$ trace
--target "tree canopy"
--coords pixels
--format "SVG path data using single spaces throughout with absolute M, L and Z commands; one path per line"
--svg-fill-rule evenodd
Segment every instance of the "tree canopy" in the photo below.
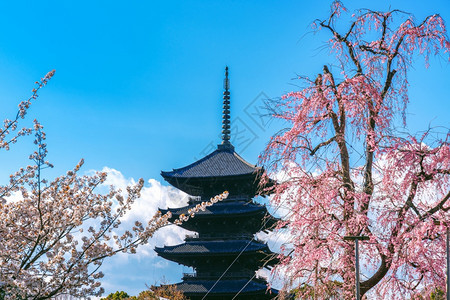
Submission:
M 322 71 L 313 79 L 301 77 L 306 87 L 283 95 L 273 106 L 274 117 L 283 121 L 287 126 L 271 138 L 261 158 L 272 175 L 285 174 L 285 178 L 275 188 L 274 204 L 288 205 L 292 212 L 279 226 L 287 226 L 292 235 L 291 249 L 285 249 L 282 265 L 287 267 L 288 276 L 301 285 L 314 287 L 315 295 L 326 295 L 337 281 L 346 300 L 354 298 L 354 245 L 342 239 L 346 235 L 365 235 L 371 239 L 362 245 L 362 263 L 364 270 L 360 293 L 365 294 L 369 291 L 381 298 L 401 299 L 422 289 L 445 286 L 445 223 L 450 221 L 449 185 L 450 163 L 449 132 L 444 128 L 426 128 L 424 132 L 407 135 L 398 129 L 406 124 L 406 109 L 409 101 L 407 76 L 415 57 L 422 56 L 427 64 L 431 55 L 449 55 L 450 45 L 444 21 L 437 13 L 417 22 L 412 15 L 399 10 L 384 12 L 362 9 L 350 16 L 341 1 L 334 1 L 328 18 L 316 20 L 313 25 L 317 31 L 321 30 L 330 36 L 327 45 L 334 58 L 322 67 Z M 341 23 L 344 17 L 352 20 L 344 31 Z

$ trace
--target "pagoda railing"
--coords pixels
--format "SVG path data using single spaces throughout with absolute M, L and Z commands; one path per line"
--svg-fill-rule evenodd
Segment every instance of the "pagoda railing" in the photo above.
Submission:
M 190 240 L 194 240 L 199 238 L 199 235 L 197 234 L 192 234 L 190 235 L 186 235 L 185 239 L 186 241 Z
M 248 201 L 252 199 L 252 197 L 248 195 L 243 194 L 241 195 L 234 195 L 228 196 L 225 200 L 225 201 L 229 201 L 240 200 Z
M 193 279 L 191 278 L 200 279 L 215 279 L 219 278 L 222 274 L 222 272 L 202 272 L 199 274 L 195 272 L 190 272 L 192 273 L 183 273 L 183 280 L 186 279 Z M 223 277 L 224 278 L 250 278 L 254 275 L 255 271 L 248 271 L 246 272 L 226 272 Z M 264 279 L 264 277 L 260 275 L 256 275 L 255 278 L 262 279 Z
M 254 197 L 252 197 L 248 195 L 243 194 L 239 195 L 230 195 L 223 201 L 234 201 L 238 200 L 245 201 L 249 201 Z M 200 196 L 189 196 L 189 202 L 192 203 L 197 202 L 208 201 L 209 199 L 209 197 L 203 197 L 203 198 Z
M 191 278 L 195 278 L 196 277 L 196 273 L 183 273 L 183 279 Z
M 202 200 L 201 196 L 189 196 L 189 202 L 201 202 Z
M 212 240 L 231 239 L 254 239 L 254 235 L 252 234 L 248 234 L 244 233 L 240 234 L 220 233 L 204 234 L 204 233 L 200 236 L 197 234 L 188 235 L 185 237 L 185 241 L 202 240 Z

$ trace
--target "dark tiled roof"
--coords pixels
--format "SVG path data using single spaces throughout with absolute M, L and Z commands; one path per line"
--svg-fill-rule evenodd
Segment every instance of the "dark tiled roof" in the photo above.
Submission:
M 240 293 L 249 293 L 260 292 L 264 293 L 267 289 L 267 285 L 264 281 L 256 280 L 252 280 L 247 284 L 247 280 L 243 279 L 241 280 L 219 280 L 210 293 L 211 295 L 219 293 L 222 294 L 231 293 L 235 293 L 239 291 L 243 288 L 246 283 L 247 285 Z M 182 291 L 186 294 L 204 294 L 208 292 L 212 287 L 216 281 L 214 280 L 193 280 L 191 281 L 185 281 L 176 285 L 178 290 Z M 276 292 L 275 289 L 271 291 Z
M 265 251 L 270 252 L 270 251 L 267 245 L 256 241 L 251 241 L 249 245 L 247 240 L 214 240 L 212 241 L 187 241 L 186 243 L 174 246 L 166 246 L 162 248 L 156 247 L 155 251 L 160 254 L 179 255 L 190 255 L 213 254 L 219 254 L 238 253 L 245 248 L 244 253 L 246 252 Z
M 231 176 L 251 174 L 261 169 L 247 162 L 234 151 L 233 148 L 219 148 L 203 158 L 185 167 L 167 172 L 162 171 L 161 174 L 164 178 L 201 178 L 216 177 Z
M 267 211 L 265 207 L 261 205 L 251 203 L 241 202 L 219 202 L 209 207 L 205 207 L 205 211 L 200 211 L 196 213 L 196 216 L 207 215 L 230 215 L 254 213 L 260 211 L 265 212 Z M 183 214 L 188 215 L 188 209 L 195 207 L 195 205 L 190 205 L 185 207 L 169 209 L 161 209 L 163 214 L 169 211 L 174 215 L 178 215 Z

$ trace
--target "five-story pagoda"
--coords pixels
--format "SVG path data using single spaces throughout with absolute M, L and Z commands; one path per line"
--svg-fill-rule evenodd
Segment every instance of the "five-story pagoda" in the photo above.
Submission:
M 275 263 L 275 256 L 264 242 L 257 240 L 254 235 L 260 231 L 269 229 L 275 223 L 275 219 L 269 215 L 265 206 L 258 204 L 252 200 L 262 190 L 259 183 L 264 170 L 247 162 L 235 152 L 234 147 L 230 142 L 230 93 L 227 67 L 225 73 L 223 100 L 222 142 L 214 152 L 185 167 L 161 173 L 165 180 L 175 187 L 191 195 L 188 206 L 160 211 L 164 213 L 168 211 L 172 213 L 172 221 L 179 218 L 182 214 L 189 215 L 188 210 L 199 203 L 229 190 L 228 198 L 195 214 L 195 216 L 179 226 L 198 233 L 194 236 L 187 237 L 184 244 L 173 246 L 158 247 L 154 249 L 161 257 L 194 268 L 195 274 L 185 274 L 182 282 L 175 285 L 190 299 L 273 299 L 278 292 L 272 289 L 267 290 L 267 280 L 256 277 L 256 271 L 263 267 L 269 267 Z

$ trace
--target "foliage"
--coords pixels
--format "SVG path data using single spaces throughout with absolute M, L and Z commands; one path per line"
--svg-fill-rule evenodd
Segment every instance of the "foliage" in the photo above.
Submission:
M 337 64 L 323 66 L 323 72 L 314 80 L 301 78 L 306 84 L 305 88 L 284 95 L 273 107 L 274 117 L 285 121 L 289 126 L 272 137 L 261 159 L 271 174 L 286 175 L 286 179 L 276 186 L 273 201 L 276 205 L 289 205 L 291 212 L 279 226 L 286 226 L 292 234 L 293 250 L 286 249 L 281 260 L 290 278 L 312 287 L 325 296 L 330 282 L 337 281 L 342 283 L 342 297 L 351 300 L 354 296 L 354 244 L 343 240 L 344 236 L 366 235 L 371 239 L 361 245 L 362 265 L 369 274 L 361 283 L 361 295 L 372 289 L 372 295 L 387 299 L 404 299 L 426 286 L 444 287 L 445 229 L 443 225 L 435 225 L 435 220 L 443 222 L 450 220 L 449 188 L 450 160 L 449 133 L 428 129 L 425 133 L 415 136 L 399 133 L 396 129 L 398 117 L 406 124 L 405 114 L 408 101 L 408 88 L 407 73 L 415 56 L 422 55 L 427 63 L 430 55 L 449 52 L 450 46 L 443 19 L 438 15 L 430 15 L 419 23 L 410 15 L 397 10 L 386 12 L 362 10 L 352 15 L 349 28 L 345 32 L 336 26 L 346 11 L 341 2 L 335 1 L 328 19 L 315 21 L 315 27 L 331 34 L 328 46 L 335 55 Z
M 126 292 L 122 291 L 117 291 L 114 293 L 112 293 L 107 296 L 108 297 L 102 298 L 100 299 L 102 300 L 120 300 L 129 299 L 130 297 Z
M 165 285 L 161 286 L 153 286 L 150 288 L 154 293 L 156 295 L 159 297 L 163 297 L 172 300 L 185 300 L 187 299 L 183 294 L 181 291 L 177 290 L 175 285 Z M 141 299 L 144 300 L 146 299 Z
M 157 297 L 153 291 L 149 290 L 145 290 L 145 291 L 140 292 L 138 296 L 133 298 L 137 299 L 135 300 L 148 300 L 159 299 L 159 297 Z
M 412 299 L 415 300 L 445 300 L 445 294 L 444 290 L 437 288 L 429 288 L 420 293 L 413 296 Z
M 445 295 L 444 291 L 440 289 L 436 289 L 435 291 L 431 292 L 430 296 L 430 300 L 443 300 L 445 299 Z
M 315 286 L 304 284 L 294 290 L 295 299 L 316 299 L 318 295 L 322 298 L 330 300 L 336 299 L 340 299 L 341 289 L 342 283 L 335 281 L 329 281 L 324 283 L 326 291 L 321 290 L 319 295 L 315 289 Z
M 177 290 L 175 285 L 164 285 L 160 286 L 152 286 L 147 290 L 140 292 L 138 296 L 130 296 L 125 292 L 121 291 L 121 292 L 118 291 L 114 293 L 109 294 L 106 298 L 101 298 L 101 300 L 157 300 L 161 299 L 160 297 L 171 300 L 186 300 L 186 298 L 181 291 Z

